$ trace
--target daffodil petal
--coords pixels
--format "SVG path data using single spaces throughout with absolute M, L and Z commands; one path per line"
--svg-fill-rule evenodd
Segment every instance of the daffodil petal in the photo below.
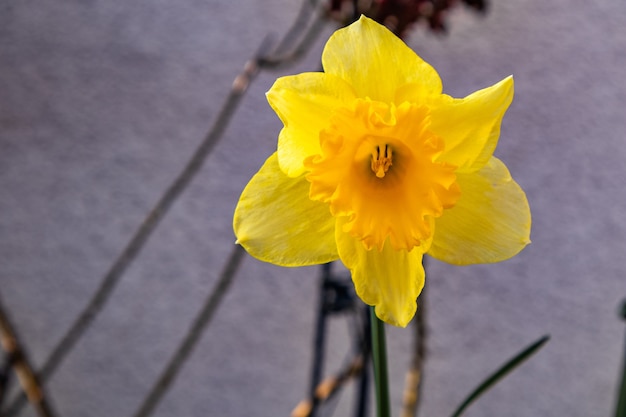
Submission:
M 308 199 L 309 184 L 305 177 L 289 178 L 279 168 L 276 153 L 273 153 L 245 188 L 235 210 L 233 227 L 238 241 L 251 255 L 260 260 L 283 266 L 303 266 L 329 262 L 338 259 L 334 233 L 335 221 L 330 214 L 328 205 Z
M 443 95 L 439 104 L 432 106 L 430 130 L 445 140 L 445 151 L 438 160 L 442 162 L 447 162 L 457 166 L 460 173 L 477 171 L 489 161 L 496 147 L 499 138 L 502 119 L 513 98 L 514 92 L 514 83 L 512 77 L 508 77 L 494 85 L 478 91 L 462 99 L 456 99 Z
M 376 306 L 375 310 L 378 317 L 382 320 L 392 325 L 404 327 L 408 324 L 414 315 L 417 307 L 416 300 L 422 290 L 425 279 L 425 274 L 422 263 L 423 252 L 420 247 L 415 247 L 410 252 L 405 250 L 395 250 L 387 241 L 381 252 L 377 249 L 367 250 L 361 241 L 344 232 L 342 226 L 346 223 L 345 219 L 337 219 L 336 234 L 337 244 L 340 258 L 346 267 L 350 270 L 357 294 L 367 304 Z
M 442 90 L 441 80 L 435 69 L 423 60 L 401 40 L 383 26 L 366 17 L 362 16 L 359 20 L 353 24 L 334 33 L 327 43 L 322 55 L 322 64 L 326 73 L 336 75 L 351 84 L 359 96 L 389 103 L 393 102 L 398 88 L 406 83 L 415 83 L 418 91 L 422 91 L 432 95 L 440 94 Z
M 435 258 L 452 264 L 463 265 L 479 263 L 492 263 L 505 260 L 517 254 L 530 242 L 531 215 L 527 199 L 524 192 L 512 178 L 506 166 L 493 156 L 479 172 L 458 175 L 457 180 L 461 190 L 461 196 L 454 207 L 445 211 L 436 221 L 434 237 L 428 253 Z
M 320 73 L 307 73 L 279 78 L 267 93 L 267 99 L 285 126 L 280 133 L 278 140 L 278 156 L 280 167 L 284 173 L 291 177 L 300 176 L 304 171 L 303 162 L 306 157 L 320 153 L 319 136 L 320 131 L 328 126 L 330 117 L 337 108 L 351 102 L 355 96 L 351 86 L 336 76 Z

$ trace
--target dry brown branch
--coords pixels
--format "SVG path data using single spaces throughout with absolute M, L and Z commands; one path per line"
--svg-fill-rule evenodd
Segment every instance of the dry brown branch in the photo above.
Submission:
M 43 389 L 34 372 L 23 345 L 20 343 L 14 327 L 9 318 L 8 313 L 0 298 L 0 344 L 7 355 L 11 359 L 12 365 L 23 391 L 37 413 L 42 417 L 52 417 L 56 415 L 53 411 L 49 403 L 46 399 Z
M 314 398 L 301 400 L 292 411 L 291 417 L 306 417 L 310 416 L 313 409 L 313 404 L 320 404 L 329 399 L 347 382 L 352 378 L 358 376 L 363 369 L 363 356 L 359 354 L 343 369 L 335 375 L 329 377 L 323 380 L 315 389 Z

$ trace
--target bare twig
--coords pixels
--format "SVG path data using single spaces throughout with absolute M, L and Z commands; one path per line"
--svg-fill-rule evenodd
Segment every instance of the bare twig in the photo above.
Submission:
M 147 417 L 152 413 L 171 384 L 180 370 L 181 367 L 192 352 L 193 348 L 201 336 L 204 329 L 212 319 L 214 311 L 218 306 L 232 281 L 245 252 L 241 246 L 237 245 L 233 249 L 224 269 L 216 286 L 209 296 L 204 304 L 202 309 L 192 324 L 185 339 L 182 342 L 165 369 L 148 394 L 137 412 L 135 413 L 135 417 Z
M 282 50 L 286 48 L 291 48 L 292 42 L 286 40 L 282 41 L 272 55 L 268 55 L 269 43 L 266 38 L 253 60 L 247 63 L 242 73 L 235 78 L 232 89 L 212 127 L 183 170 L 166 191 L 158 202 L 149 213 L 102 280 L 97 290 L 88 304 L 49 355 L 38 375 L 41 383 L 45 383 L 85 332 L 106 303 L 126 270 L 138 255 L 153 231 L 158 225 L 172 204 L 187 187 L 206 159 L 222 135 L 248 86 L 261 68 L 275 68 L 281 65 L 293 62 L 301 57 L 321 28 L 322 18 L 316 14 L 316 19 L 302 37 L 300 42 L 290 53 Z M 315 1 L 304 0 L 305 4 L 287 36 L 291 39 L 297 30 L 302 30 L 302 22 L 309 6 L 315 6 Z M 6 411 L 7 417 L 15 415 L 25 403 L 26 397 L 22 392 L 11 403 Z
M 277 44 L 275 49 L 271 54 L 274 55 L 284 53 L 280 51 L 283 51 L 291 50 L 297 47 L 298 41 L 303 37 L 302 34 L 304 33 L 303 28 L 306 27 L 311 19 L 312 14 L 318 6 L 318 0 L 311 0 L 307 1 L 303 1 L 296 17 L 292 24 L 282 38 Z
M 112 293 L 123 274 L 139 253 L 172 204 L 182 193 L 202 166 L 205 160 L 222 135 L 236 109 L 239 102 L 253 78 L 258 72 L 258 59 L 269 47 L 269 42 L 267 37 L 263 42 L 257 57 L 246 64 L 243 72 L 235 78 L 232 89 L 208 134 L 196 150 L 186 166 L 165 192 L 157 203 L 144 220 L 126 247 L 115 261 L 102 280 L 98 289 L 86 307 L 62 338 L 45 362 L 39 374 L 40 381 L 44 383 L 53 373 L 78 340 L 83 334 L 103 307 Z M 9 417 L 18 412 L 23 405 L 25 400 L 24 395 L 20 395 L 11 403 L 6 412 Z
M 264 57 L 259 60 L 259 65 L 264 68 L 269 68 L 276 69 L 289 64 L 297 60 L 302 57 L 304 53 L 308 50 L 323 28 L 326 23 L 322 15 L 317 14 L 315 19 L 310 25 L 308 29 L 301 39 L 299 44 L 294 48 L 289 51 L 284 52 L 280 49 L 270 56 Z
M 312 399 L 303 400 L 292 410 L 291 417 L 309 417 L 314 408 L 314 404 L 320 404 L 328 400 L 352 378 L 359 375 L 363 369 L 363 356 L 359 354 L 354 357 L 347 365 L 347 366 L 335 375 L 322 380 L 317 386 Z
M 137 412 L 134 417 L 148 417 L 154 410 L 178 373 L 182 365 L 190 354 L 205 327 L 209 323 L 213 313 L 230 284 L 244 252 L 238 245 L 233 251 L 216 289 L 211 294 L 192 326 L 188 334 L 175 353 L 161 376 L 154 385 Z M 246 70 L 236 78 L 233 84 L 233 89 L 247 87 L 259 68 L 275 68 L 283 64 L 292 62 L 301 57 L 321 28 L 321 18 L 318 16 L 307 32 L 303 36 L 301 41 L 291 52 L 283 53 L 282 49 L 291 48 L 291 39 L 295 34 L 296 30 L 301 30 L 302 19 L 309 12 L 305 2 L 296 20 L 296 21 L 283 40 L 279 44 L 273 55 L 266 54 L 267 44 L 262 45 L 254 59 L 246 64 Z
M 46 399 L 44 392 L 34 372 L 24 348 L 17 336 L 15 329 L 11 323 L 7 312 L 0 298 L 0 344 L 8 356 L 17 375 L 20 384 L 29 401 L 40 417 L 52 417 L 56 415 L 50 404 Z

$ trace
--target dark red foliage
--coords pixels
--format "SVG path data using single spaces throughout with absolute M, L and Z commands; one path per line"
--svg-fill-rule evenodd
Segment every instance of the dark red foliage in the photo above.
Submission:
M 477 12 L 484 13 L 487 7 L 487 0 L 371 0 L 367 1 L 351 0 L 330 0 L 330 5 L 331 16 L 345 25 L 350 23 L 363 14 L 386 26 L 400 37 L 404 37 L 415 24 L 425 23 L 431 31 L 440 33 L 446 30 L 445 21 L 446 13 L 452 8 L 457 6 L 461 3 Z

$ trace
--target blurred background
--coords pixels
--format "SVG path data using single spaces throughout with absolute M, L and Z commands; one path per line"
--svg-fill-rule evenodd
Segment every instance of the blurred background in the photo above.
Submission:
M 471 407 L 466 416 L 607 416 L 613 413 L 623 354 L 624 325 L 616 313 L 626 294 L 626 112 L 626 5 L 623 1 L 493 0 L 482 17 L 460 5 L 446 14 L 446 35 L 436 35 L 420 24 L 408 33 L 407 44 L 439 71 L 446 93 L 460 98 L 514 74 L 516 96 L 505 118 L 497 154 L 527 193 L 533 214 L 532 244 L 518 256 L 499 265 L 456 267 L 429 260 L 424 304 L 428 334 L 420 415 L 448 416 L 471 389 L 509 357 L 545 333 L 552 339 L 540 352 Z M 0 4 L 0 295 L 35 368 L 39 368 L 98 287 L 99 283 L 143 219 L 188 160 L 212 124 L 236 76 L 267 34 L 282 37 L 296 17 L 301 3 L 287 0 L 243 1 L 198 0 L 162 1 L 63 1 L 5 1 Z M 303 58 L 287 68 L 261 72 L 246 94 L 219 144 L 121 279 L 107 304 L 46 384 L 46 395 L 59 416 L 132 416 L 180 342 L 216 282 L 234 244 L 231 215 L 242 188 L 274 149 L 281 124 L 263 97 L 277 76 L 318 69 L 322 46 L 337 25 L 328 24 Z M 320 272 L 318 267 L 293 269 L 274 267 L 246 257 L 213 319 L 155 412 L 154 416 L 286 416 L 307 395 Z M 388 327 L 391 392 L 395 416 L 401 403 L 404 374 L 411 356 L 413 331 Z M 340 365 L 350 345 L 350 322 L 341 316 L 330 321 L 326 372 Z M 336 415 L 350 415 L 352 388 L 340 399 Z M 28 405 L 19 416 L 36 415 Z

